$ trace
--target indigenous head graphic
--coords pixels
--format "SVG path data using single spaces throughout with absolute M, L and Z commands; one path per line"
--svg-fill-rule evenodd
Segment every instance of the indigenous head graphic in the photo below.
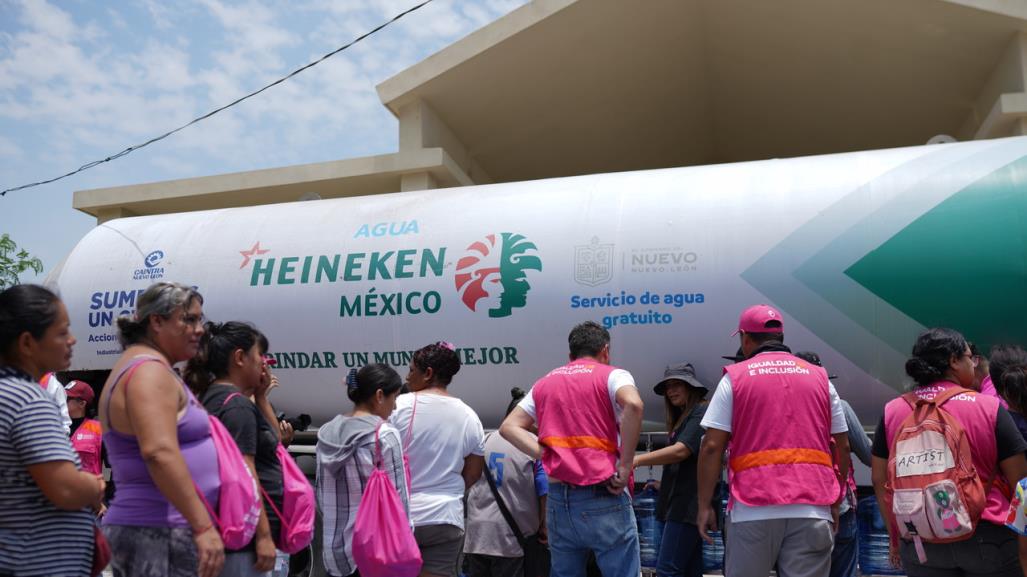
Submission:
M 500 233 L 499 235 L 491 234 L 467 247 L 468 254 L 458 261 L 455 282 L 464 304 L 472 311 L 476 311 L 480 300 L 487 297 L 490 302 L 489 316 L 495 318 L 511 316 L 513 309 L 525 306 L 530 289 L 525 270 L 543 270 L 540 257 L 528 253 L 537 253 L 537 247 L 522 235 L 513 233 Z

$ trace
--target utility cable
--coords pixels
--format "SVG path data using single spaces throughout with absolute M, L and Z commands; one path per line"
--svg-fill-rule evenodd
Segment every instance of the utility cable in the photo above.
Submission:
M 274 81 L 253 92 L 241 97 L 226 105 L 222 106 L 194 119 L 187 123 L 141 144 L 131 146 L 111 156 L 90 162 L 71 172 L 52 178 L 6 189 L 0 192 L 0 196 L 4 196 L 9 192 L 17 191 L 55 182 L 108 162 L 112 161 L 164 139 L 190 126 L 213 116 L 269 89 L 283 82 L 341 52 L 383 29 L 407 15 L 429 4 L 432 0 L 426 0 L 398 14 L 389 20 L 342 46 Z

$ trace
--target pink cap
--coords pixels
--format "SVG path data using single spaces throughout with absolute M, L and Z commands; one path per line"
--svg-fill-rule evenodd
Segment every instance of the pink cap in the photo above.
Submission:
M 739 319 L 738 329 L 731 335 L 732 337 L 742 332 L 751 333 L 779 333 L 783 332 L 783 317 L 777 310 L 770 306 L 765 304 L 758 304 L 750 307 L 743 311 Z M 773 321 L 777 323 L 772 326 L 767 326 L 767 324 Z

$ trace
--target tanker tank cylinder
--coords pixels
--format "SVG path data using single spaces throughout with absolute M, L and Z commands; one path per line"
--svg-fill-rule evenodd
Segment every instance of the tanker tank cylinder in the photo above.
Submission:
M 316 427 L 352 406 L 341 383 L 348 368 L 381 362 L 405 375 L 414 350 L 440 340 L 456 343 L 462 366 L 453 388 L 490 429 L 503 421 L 510 385 L 527 387 L 567 360 L 569 329 L 584 321 L 598 322 L 612 333 L 613 362 L 632 373 L 642 394 L 647 422 L 662 419 L 662 399 L 652 391 L 665 366 L 686 360 L 694 364 L 699 380 L 712 386 L 721 378 L 723 354 L 738 345 L 729 335 L 743 309 L 763 302 L 780 310 L 789 338 L 824 353 L 824 364 L 840 372 L 835 386 L 867 426 L 876 424 L 881 406 L 898 395 L 905 379 L 905 355 L 917 333 L 934 324 L 962 327 L 982 346 L 1027 340 L 1027 325 L 1009 322 L 1009 303 L 1019 302 L 1027 248 L 1007 241 L 1027 207 L 1027 136 L 786 159 L 589 175 L 455 188 L 113 219 L 88 232 L 46 283 L 60 292 L 78 340 L 69 371 L 109 371 L 122 352 L 117 338 L 117 317 L 134 312 L 140 293 L 156 280 L 181 282 L 199 288 L 207 317 L 217 321 L 246 320 L 267 333 L 282 384 L 271 401 L 288 415 L 309 414 Z M 790 365 L 753 368 L 779 374 L 805 370 Z M 950 257 L 963 254 L 1002 255 L 998 258 L 961 259 L 955 268 Z M 994 234 L 982 234 L 981 223 L 988 223 Z M 932 290 L 911 291 L 927 281 Z

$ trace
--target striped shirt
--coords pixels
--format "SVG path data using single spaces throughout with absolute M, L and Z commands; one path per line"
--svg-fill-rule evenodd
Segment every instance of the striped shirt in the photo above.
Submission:
M 26 374 L 15 368 L 0 366 L 0 574 L 14 574 L 20 576 L 81 576 L 89 574 L 92 558 L 94 517 L 89 510 L 63 511 L 56 508 L 43 494 L 30 475 L 27 466 L 56 461 L 71 461 L 79 468 L 79 460 L 64 430 L 57 407 L 45 391 Z

